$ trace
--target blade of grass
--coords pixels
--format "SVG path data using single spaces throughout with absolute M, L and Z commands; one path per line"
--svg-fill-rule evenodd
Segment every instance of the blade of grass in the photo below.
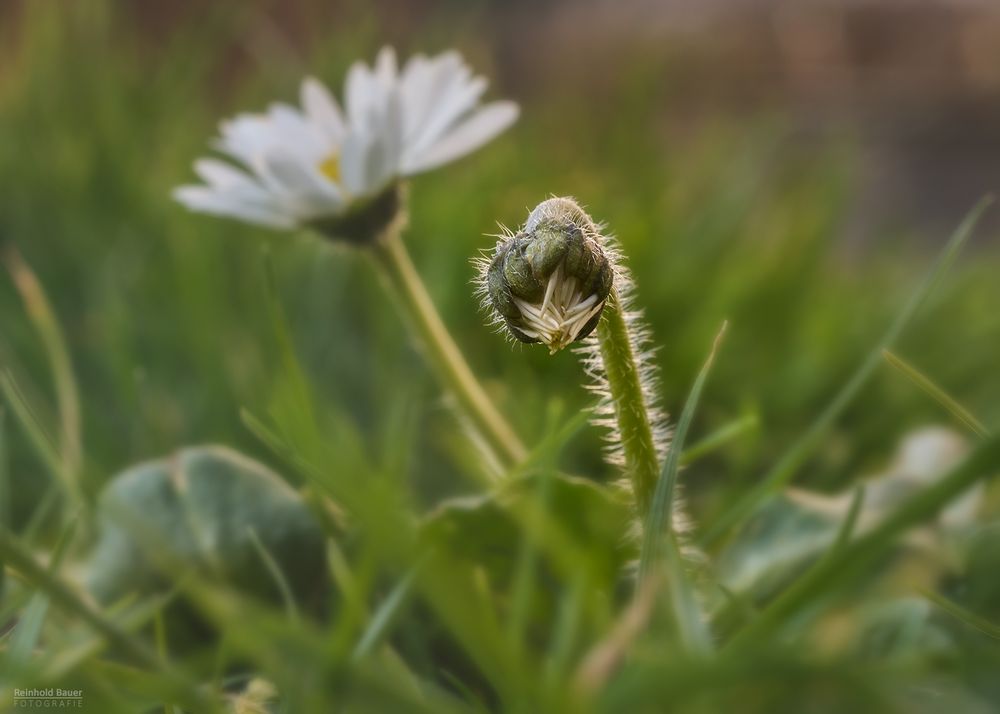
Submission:
M 355 573 L 345 554 L 335 538 L 327 538 L 327 565 L 340 599 L 338 617 L 334 630 L 343 634 L 333 637 L 335 642 L 344 642 L 343 651 L 349 647 L 349 642 L 354 640 L 354 631 L 360 628 L 360 623 L 367 620 L 369 616 L 366 598 L 367 589 L 363 585 L 360 578 Z
M 107 641 L 101 634 L 92 634 L 84 640 L 70 643 L 53 642 L 51 647 L 47 648 L 46 658 L 41 670 L 43 679 L 53 681 L 65 676 L 82 663 L 95 657 L 107 645 Z M 131 606 L 123 613 L 105 613 L 109 617 L 115 616 L 115 621 L 122 630 L 128 633 L 140 629 L 156 616 L 175 596 L 175 591 L 165 595 L 152 598 L 145 602 Z
M 166 661 L 168 657 L 169 650 L 165 623 L 162 611 L 158 611 L 153 615 L 154 637 L 155 648 L 160 659 Z
M 555 689 L 560 686 L 570 664 L 574 646 L 577 640 L 581 618 L 583 614 L 584 598 L 588 580 L 585 573 L 579 573 L 573 582 L 568 595 L 560 598 L 559 609 L 554 625 L 551 643 L 545 665 L 544 680 L 548 689 Z
M 47 596 L 41 593 L 35 593 L 19 617 L 2 660 L 4 672 L 18 673 L 25 668 L 32 656 L 38 643 L 49 605 L 49 600 Z
M 882 355 L 886 362 L 942 406 L 955 418 L 979 437 L 984 438 L 990 435 L 989 429 L 973 415 L 932 380 L 909 363 L 888 349 L 884 349 Z
M 558 455 L 575 435 L 589 423 L 593 415 L 593 406 L 581 410 L 565 421 L 562 425 L 546 434 L 529 452 L 525 459 L 508 472 L 507 479 L 515 479 L 526 474 L 535 468 L 552 464 Z M 503 487 L 503 480 L 498 486 Z
M 994 624 L 945 597 L 930 590 L 921 590 L 922 595 L 954 618 L 974 629 L 994 639 L 1000 639 L 1000 626 Z
M 43 426 L 37 415 L 38 411 L 29 401 L 8 368 L 0 366 L 0 388 L 12 412 L 45 465 L 64 487 L 69 488 L 57 447 L 50 434 Z
M 664 552 L 665 568 L 669 574 L 668 591 L 675 622 L 685 649 L 696 654 L 706 654 L 713 651 L 714 645 L 705 614 L 700 607 L 696 591 L 687 572 L 680 550 L 674 542 L 669 542 Z
M 758 428 L 760 424 L 759 416 L 755 413 L 749 413 L 724 425 L 718 429 L 684 450 L 681 456 L 680 466 L 685 466 L 691 464 L 717 450 L 729 443 Z
M 701 393 L 727 327 L 727 323 L 724 323 L 716 336 L 709 355 L 698 374 L 689 394 L 675 430 L 671 447 L 660 474 L 655 490 L 652 504 L 645 520 L 644 533 L 640 558 L 640 578 L 648 577 L 654 564 L 661 555 L 659 548 L 663 540 L 663 532 L 672 530 L 673 500 L 680 463 L 680 457 L 689 427 L 694 415 Z
M 741 622 L 748 622 L 758 615 L 759 611 L 757 607 L 741 594 L 734 592 L 724 585 L 718 582 L 717 587 L 722 594 L 725 600 L 725 605 L 714 614 L 713 621 L 713 625 L 717 626 L 720 616 L 731 616 L 732 613 L 738 616 Z
M 310 483 L 320 488 L 306 487 L 303 491 L 303 496 L 307 501 L 311 498 L 317 505 L 317 511 L 322 511 L 320 519 L 325 527 L 335 527 L 336 532 L 343 530 L 346 517 L 345 508 L 338 502 L 333 500 L 332 492 L 336 491 L 338 497 L 343 496 L 343 491 L 329 487 L 330 480 L 326 478 L 322 471 L 315 467 L 300 455 L 298 451 L 281 436 L 244 407 L 240 412 L 240 418 L 244 425 L 259 441 L 290 466 L 300 472 Z
M 299 619 L 299 615 L 292 589 L 281 567 L 260 539 L 255 529 L 248 527 L 250 540 L 261 560 L 278 589 L 288 617 L 294 621 Z
M 284 672 L 285 679 L 305 675 L 296 669 L 295 658 L 311 661 L 318 667 L 340 666 L 341 653 L 331 646 L 328 637 L 319 637 L 305 621 L 294 623 L 242 597 L 230 588 L 193 575 L 188 566 L 159 544 L 156 537 L 135 514 L 123 512 L 120 516 L 150 557 L 157 559 L 157 567 L 172 573 L 182 591 L 204 615 L 228 631 L 234 651 L 248 656 L 275 672 Z M 482 672 L 499 691 L 506 692 L 520 677 L 521 662 L 510 653 L 504 640 L 492 599 L 476 585 L 476 568 L 437 550 L 429 556 L 416 581 L 418 588 L 428 604 Z M 417 536 L 412 518 L 381 503 L 358 504 L 363 508 L 377 505 L 382 527 L 391 534 L 379 546 L 392 564 L 412 563 Z M 247 621 L 255 623 L 253 628 L 244 627 Z
M 29 544 L 35 543 L 39 538 L 50 514 L 56 507 L 60 493 L 59 484 L 52 482 L 48 486 L 30 514 L 28 521 L 21 533 L 22 541 Z
M 73 541 L 73 537 L 76 531 L 77 521 L 74 519 L 67 522 L 63 528 L 62 532 L 52 552 L 49 565 L 49 572 L 53 575 L 57 575 L 60 567 Z
M 654 610 L 660 584 L 654 576 L 640 582 L 635 596 L 626 607 L 608 634 L 591 648 L 583 658 L 573 675 L 572 689 L 579 694 L 587 697 L 601 690 L 620 666 L 636 640 L 646 629 Z
M 512 602 L 507 624 L 507 633 L 515 651 L 524 645 L 525 628 L 528 621 L 530 608 L 538 582 L 538 569 L 540 557 L 538 543 L 533 539 L 532 535 L 536 528 L 523 530 L 510 593 Z M 532 500 L 537 506 L 536 512 L 527 517 L 537 519 L 544 518 L 549 516 L 553 464 L 552 460 L 563 444 L 553 445 L 551 449 L 543 453 L 539 465 L 542 469 L 535 485 L 535 495 Z M 552 413 L 550 421 L 556 421 L 557 416 Z M 559 435 L 560 430 L 548 430 Z
M 353 651 L 351 656 L 353 661 L 358 661 L 366 657 L 385 636 L 399 611 L 409 596 L 421 564 L 419 562 L 413 566 L 393 589 L 372 615 L 365 630 Z
M 984 211 L 993 201 L 992 196 L 981 200 L 970 212 L 951 236 L 933 267 L 908 300 L 877 344 L 827 406 L 770 470 L 764 474 L 750 490 L 716 520 L 703 536 L 704 545 L 713 544 L 746 518 L 768 496 L 778 491 L 790 481 L 819 445 L 829 429 L 851 403 L 871 377 L 880 361 L 882 352 L 894 344 L 968 238 Z
M 78 617 L 111 642 L 141 662 L 148 665 L 156 662 L 155 656 L 140 642 L 129 637 L 107 620 L 87 603 L 67 584 L 50 573 L 36 561 L 32 554 L 25 549 L 9 531 L 3 528 L 0 532 L 0 553 L 8 566 L 13 568 L 29 583 L 48 595 L 64 610 Z
M 83 499 L 79 480 L 82 457 L 82 447 L 79 391 L 63 332 L 50 302 L 38 278 L 13 246 L 8 246 L 3 255 L 3 260 L 22 299 L 27 314 L 43 342 L 54 382 L 60 423 L 60 448 L 64 471 L 72 482 L 77 499 Z
M 439 675 L 461 699 L 462 704 L 470 708 L 469 710 L 478 714 L 490 714 L 491 710 L 483 701 L 482 694 L 475 692 L 459 677 L 447 670 L 440 670 Z
M 500 697 L 509 702 L 516 701 L 525 684 L 524 680 L 533 665 L 527 658 L 528 651 L 513 651 L 501 625 L 494 600 L 477 579 L 482 569 L 450 557 L 440 548 L 430 552 L 418 581 L 418 587 L 426 602 L 480 671 L 496 689 Z
M 675 623 L 686 646 L 692 651 L 705 652 L 711 649 L 711 640 L 704 617 L 685 569 L 672 523 L 674 496 L 682 449 L 703 388 L 728 325 L 724 322 L 713 343 L 711 350 L 692 387 L 675 430 L 672 444 L 655 489 L 652 504 L 644 525 L 644 535 L 641 550 L 639 576 L 641 581 L 648 579 L 657 563 L 663 562 L 665 566 Z
M 310 698 L 315 692 L 289 689 L 293 682 L 312 681 L 335 687 L 329 674 L 348 663 L 341 660 L 340 654 L 329 646 L 328 632 L 305 619 L 292 623 L 285 615 L 225 585 L 201 578 L 187 577 L 178 582 L 177 587 L 206 618 L 228 633 L 234 656 L 249 658 L 260 666 L 262 673 L 268 675 L 290 699 Z M 377 678 L 367 683 L 379 691 L 407 695 L 409 706 L 400 710 L 398 704 L 389 710 L 453 711 L 447 700 L 431 699 L 432 690 L 420 688 L 426 701 L 418 698 L 409 685 L 398 678 L 383 676 L 382 681 Z M 352 689 L 379 664 L 378 658 L 369 658 L 354 663 L 344 674 L 351 679 Z M 289 711 L 319 711 L 314 707 L 290 705 Z M 482 615 L 484 609 L 475 607 L 469 602 L 469 612 Z M 446 574 L 453 575 L 458 568 L 447 567 Z M 180 563 L 163 563 L 166 567 L 173 568 Z M 433 581 L 439 582 L 443 579 L 436 573 Z M 454 609 L 462 608 L 452 603 Z M 282 682 L 289 684 L 282 689 Z M 253 627 L 245 626 L 252 621 Z
M 262 254 L 265 288 L 264 293 L 265 305 L 271 324 L 280 361 L 283 368 L 282 373 L 296 410 L 306 422 L 315 423 L 315 409 L 311 398 L 307 377 L 303 372 L 296 355 L 291 331 L 281 305 L 273 263 L 270 256 L 269 248 L 265 246 Z
M 240 411 L 240 417 L 243 424 L 261 443 L 267 447 L 277 456 L 287 461 L 291 465 L 297 468 L 304 468 L 308 466 L 297 459 L 295 450 L 259 418 L 247 409 L 243 407 Z
M 42 629 L 49 606 L 49 596 L 42 592 L 35 592 L 14 629 L 9 648 L 4 654 L 3 660 L 10 669 L 15 671 L 23 669 L 31 658 L 40 640 Z M 65 526 L 53 551 L 48 568 L 49 575 L 56 576 L 63 559 L 69 548 L 76 526 L 76 520 L 71 520 Z
M 853 533 L 863 504 L 865 493 L 865 488 L 864 484 L 859 484 L 855 490 L 847 513 L 839 529 L 836 537 L 829 552 L 834 553 L 839 552 L 849 541 Z
M 108 619 L 80 596 L 70 585 L 44 568 L 10 531 L 0 527 L 0 558 L 19 573 L 29 583 L 47 595 L 54 606 L 79 619 L 137 663 L 163 676 L 170 684 L 179 701 L 197 711 L 211 711 L 215 708 L 198 689 L 195 684 L 173 670 L 165 667 L 153 650 Z
M 524 646 L 525 634 L 531 608 L 537 586 L 540 555 L 538 547 L 530 532 L 523 532 L 521 536 L 521 541 L 510 591 L 511 605 L 506 624 L 506 633 L 513 649 L 518 649 Z M 545 513 L 547 499 L 545 486 L 549 481 L 548 477 L 542 476 L 539 483 L 540 500 L 542 501 L 539 516 Z
M 1000 467 L 1000 438 L 992 437 L 972 452 L 969 457 L 939 481 L 914 495 L 870 532 L 821 559 L 802 575 L 729 642 L 732 649 L 755 646 L 796 615 L 819 600 L 845 588 L 866 571 L 896 540 L 903 532 L 935 515 L 950 501 L 982 478 L 994 475 Z

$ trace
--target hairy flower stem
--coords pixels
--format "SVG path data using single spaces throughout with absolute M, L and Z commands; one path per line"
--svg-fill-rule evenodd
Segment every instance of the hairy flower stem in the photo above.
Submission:
M 618 289 L 614 288 L 609 298 L 603 318 L 597 326 L 596 335 L 619 434 L 625 473 L 631 484 L 638 514 L 644 518 L 649 509 L 659 472 L 658 455 L 651 416 L 642 385 L 642 376 L 635 348 Z
M 526 456 L 525 447 L 505 419 L 496 408 L 475 376 L 446 328 L 413 264 L 400 235 L 400 225 L 394 225 L 389 227 L 372 247 L 372 255 L 396 296 L 401 313 L 424 347 L 428 359 L 447 388 L 454 394 L 463 412 L 494 453 L 508 466 L 520 463 Z

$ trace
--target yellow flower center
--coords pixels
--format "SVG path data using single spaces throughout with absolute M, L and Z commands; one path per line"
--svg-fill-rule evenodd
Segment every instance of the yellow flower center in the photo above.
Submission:
M 341 171 L 340 167 L 339 154 L 335 152 L 323 160 L 319 166 L 321 172 L 332 181 L 339 184 L 341 181 Z

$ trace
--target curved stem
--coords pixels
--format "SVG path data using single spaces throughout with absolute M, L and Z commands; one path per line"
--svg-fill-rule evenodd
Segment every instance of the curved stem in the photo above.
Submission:
M 604 316 L 598 324 L 596 332 L 611 399 L 614 409 L 624 461 L 625 472 L 631 483 L 638 513 L 644 518 L 648 512 L 659 473 L 658 455 L 649 410 L 642 386 L 642 379 L 635 347 L 617 289 L 613 289 L 605 308 Z
M 454 393 L 464 413 L 497 456 L 508 465 L 518 464 L 526 457 L 526 450 L 514 431 L 496 408 L 474 375 L 441 319 L 401 239 L 397 228 L 390 228 L 372 247 L 372 253 L 398 299 L 400 309 L 425 348 L 427 357 L 448 389 Z

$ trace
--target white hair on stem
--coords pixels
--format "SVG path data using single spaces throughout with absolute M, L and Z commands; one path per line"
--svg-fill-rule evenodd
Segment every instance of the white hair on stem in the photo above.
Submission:
M 648 509 L 653 489 L 671 444 L 671 430 L 666 412 L 660 405 L 658 380 L 650 331 L 634 301 L 634 284 L 617 241 L 606 233 L 603 225 L 594 222 L 574 199 L 553 197 L 539 204 L 530 214 L 521 232 L 517 234 L 502 227 L 494 250 L 473 260 L 478 270 L 477 292 L 493 326 L 506 334 L 510 341 L 524 342 L 509 329 L 511 323 L 498 312 L 489 291 L 488 274 L 495 257 L 505 251 L 515 236 L 531 232 L 543 225 L 564 225 L 582 230 L 586 238 L 596 243 L 607 260 L 613 273 L 612 289 L 606 300 L 585 303 L 591 296 L 577 296 L 573 309 L 592 316 L 607 306 L 595 332 L 580 339 L 574 351 L 579 357 L 589 382 L 585 387 L 599 399 L 592 422 L 606 432 L 606 460 L 621 473 L 620 485 L 631 497 L 636 511 L 635 530 L 639 529 Z M 514 301 L 522 313 L 519 328 L 523 335 L 544 341 L 554 353 L 566 345 L 546 339 L 535 328 L 535 323 L 552 315 L 544 315 L 550 303 L 550 293 L 557 289 L 562 273 L 561 264 L 549 278 L 541 305 L 529 310 L 519 301 Z M 683 534 L 691 528 L 682 497 L 678 492 L 673 499 L 672 527 L 682 543 L 684 554 L 697 561 L 696 550 L 684 544 Z M 608 373 L 615 367 L 606 362 L 613 352 L 625 363 L 625 370 L 634 373 L 628 379 L 638 386 L 629 390 L 616 389 Z M 608 333 L 611 321 L 624 326 L 623 334 L 613 339 Z

